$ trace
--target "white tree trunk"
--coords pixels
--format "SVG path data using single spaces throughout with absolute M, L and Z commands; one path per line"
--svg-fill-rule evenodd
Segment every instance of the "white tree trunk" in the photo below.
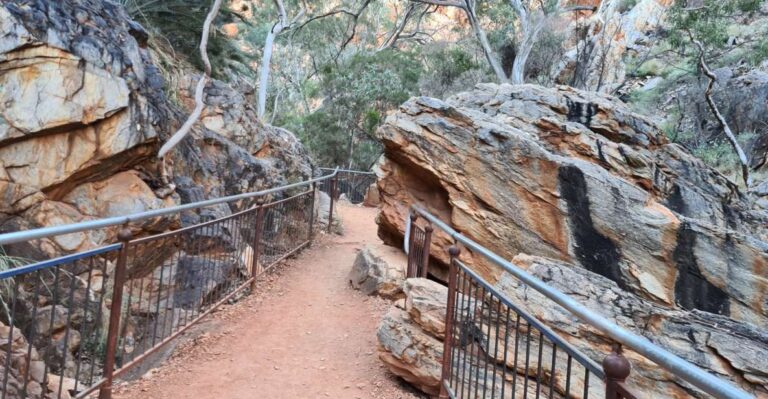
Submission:
M 268 34 L 264 46 L 260 77 L 258 100 L 258 117 L 263 120 L 265 114 L 269 77 L 271 65 L 271 59 L 273 51 L 274 40 L 276 36 L 283 28 L 281 23 L 277 23 Z
M 222 0 L 215 0 L 205 20 L 199 49 L 205 68 L 205 73 L 200 79 L 197 85 L 195 95 L 195 108 L 186 121 L 182 126 L 160 149 L 158 153 L 158 158 L 162 158 L 182 140 L 191 130 L 191 129 L 201 116 L 204 106 L 204 91 L 206 84 L 210 78 L 212 69 L 207 52 L 207 47 L 211 26 L 221 7 Z

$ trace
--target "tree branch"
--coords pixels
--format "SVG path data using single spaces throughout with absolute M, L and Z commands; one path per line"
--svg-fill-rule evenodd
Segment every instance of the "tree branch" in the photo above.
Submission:
M 205 67 L 204 74 L 199 80 L 196 88 L 195 97 L 196 106 L 186 121 L 182 126 L 160 149 L 157 157 L 162 158 L 182 140 L 191 130 L 194 125 L 199 119 L 205 106 L 204 101 L 204 90 L 207 83 L 210 78 L 212 69 L 207 52 L 207 46 L 212 23 L 218 14 L 221 6 L 222 0 L 215 0 L 205 20 L 199 49 Z
M 704 74 L 709 80 L 705 93 L 706 101 L 712 113 L 734 149 L 737 154 L 741 164 L 742 170 L 742 177 L 747 188 L 751 187 L 751 178 L 749 174 L 748 160 L 746 155 L 741 147 L 727 122 L 719 110 L 713 98 L 712 91 L 717 77 L 711 70 L 705 60 L 705 52 L 703 44 L 695 38 L 692 32 L 689 29 L 687 32 L 691 40 L 699 48 L 699 64 Z

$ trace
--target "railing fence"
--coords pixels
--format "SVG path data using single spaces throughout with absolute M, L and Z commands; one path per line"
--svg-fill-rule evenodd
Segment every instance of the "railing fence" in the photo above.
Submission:
M 539 280 L 458 232 L 419 206 L 413 206 L 406 222 L 404 249 L 408 254 L 407 278 L 426 277 L 428 273 L 433 225 L 454 240 L 454 245 L 449 248 L 448 293 L 440 398 L 581 398 L 632 399 L 639 397 L 624 384 L 630 376 L 631 364 L 623 354 L 622 344 L 700 390 L 717 398 L 753 398 L 748 393 L 684 360 L 643 338 L 625 330 Z M 476 257 L 494 264 L 518 279 L 522 284 L 535 290 L 585 323 L 616 341 L 613 350 L 603 358 L 601 366 L 546 325 L 513 302 L 460 260 L 459 244 L 465 247 Z
M 248 287 L 255 291 L 257 278 L 285 259 L 309 245 L 315 237 L 315 198 L 323 185 L 335 192 L 340 176 L 334 171 L 319 178 L 278 188 L 115 218 L 0 235 L 0 246 L 64 234 L 74 234 L 99 228 L 119 225 L 118 243 L 101 248 L 6 270 L 0 272 L 0 364 L 2 375 L 0 398 L 54 398 L 85 397 L 99 390 L 100 399 L 110 398 L 114 381 L 224 303 L 232 299 Z M 133 237 L 130 223 L 226 202 L 242 206 L 243 200 L 255 201 L 254 205 L 231 215 L 165 233 L 144 237 Z M 328 210 L 330 227 L 335 205 L 332 199 Z M 268 200 L 268 195 L 280 195 L 282 199 Z M 354 171 L 347 171 L 343 176 L 354 176 Z

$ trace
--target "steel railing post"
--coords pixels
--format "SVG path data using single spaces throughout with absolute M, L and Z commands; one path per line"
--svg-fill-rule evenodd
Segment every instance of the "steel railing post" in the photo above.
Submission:
M 450 376 L 452 359 L 451 355 L 453 335 L 453 325 L 454 311 L 457 293 L 457 278 L 458 270 L 456 266 L 456 261 L 460 253 L 460 250 L 455 244 L 448 249 L 450 257 L 449 264 L 449 280 L 445 321 L 444 342 L 439 399 L 448 399 L 449 397 L 446 386 L 446 381 Z
M 620 344 L 616 344 L 613 349 L 613 352 L 603 359 L 602 366 L 605 373 L 606 395 L 606 399 L 622 399 L 623 395 L 620 391 L 618 385 L 626 381 L 631 371 L 631 365 L 627 358 L 622 354 L 622 347 Z
M 433 228 L 430 222 L 425 228 L 425 235 L 424 240 L 422 265 L 421 270 L 420 277 L 424 278 L 428 278 L 428 272 L 430 257 L 431 240 Z
M 314 229 L 315 207 L 315 201 L 317 193 L 317 185 L 313 182 L 311 188 L 312 193 L 310 209 L 309 228 L 308 240 L 311 241 L 314 239 Z
M 409 235 L 407 265 L 406 278 L 410 278 L 417 277 L 416 272 L 417 267 L 416 263 L 417 261 L 416 257 L 417 255 L 415 250 L 416 246 L 415 233 L 418 229 L 415 223 L 416 223 L 418 216 L 416 213 L 411 213 L 410 216 L 411 234 Z
M 252 273 L 251 292 L 253 293 L 256 288 L 256 278 L 258 274 L 262 232 L 264 219 L 265 209 L 264 205 L 260 204 L 257 207 L 257 212 L 254 230 L 252 248 L 253 253 L 252 266 Z
M 332 233 L 334 204 L 336 191 L 337 180 L 338 176 L 334 176 L 330 182 L 330 206 L 329 211 L 327 231 L 330 235 L 331 231 Z
M 100 388 L 99 395 L 99 399 L 111 399 L 112 394 L 113 380 L 117 351 L 120 320 L 122 311 L 123 289 L 127 275 L 127 254 L 132 235 L 131 230 L 126 226 L 118 232 L 118 239 L 122 243 L 115 268 L 112 301 L 110 306 L 110 310 L 105 358 L 105 362 L 103 368 L 103 375 L 104 381 Z

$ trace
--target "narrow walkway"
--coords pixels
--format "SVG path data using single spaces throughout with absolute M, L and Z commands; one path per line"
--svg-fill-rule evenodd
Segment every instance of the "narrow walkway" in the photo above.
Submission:
M 114 397 L 127 399 L 140 398 L 244 398 L 371 398 L 394 399 L 421 398 L 383 367 L 376 354 L 376 326 L 390 303 L 375 297 L 367 297 L 349 287 L 347 276 L 359 248 L 368 243 L 377 243 L 374 209 L 343 205 L 341 209 L 345 232 L 343 236 L 321 238 L 313 246 L 261 283 L 259 292 L 231 306 L 226 306 L 200 325 L 197 336 L 181 344 L 169 360 L 139 380 L 126 383 L 117 388 Z

